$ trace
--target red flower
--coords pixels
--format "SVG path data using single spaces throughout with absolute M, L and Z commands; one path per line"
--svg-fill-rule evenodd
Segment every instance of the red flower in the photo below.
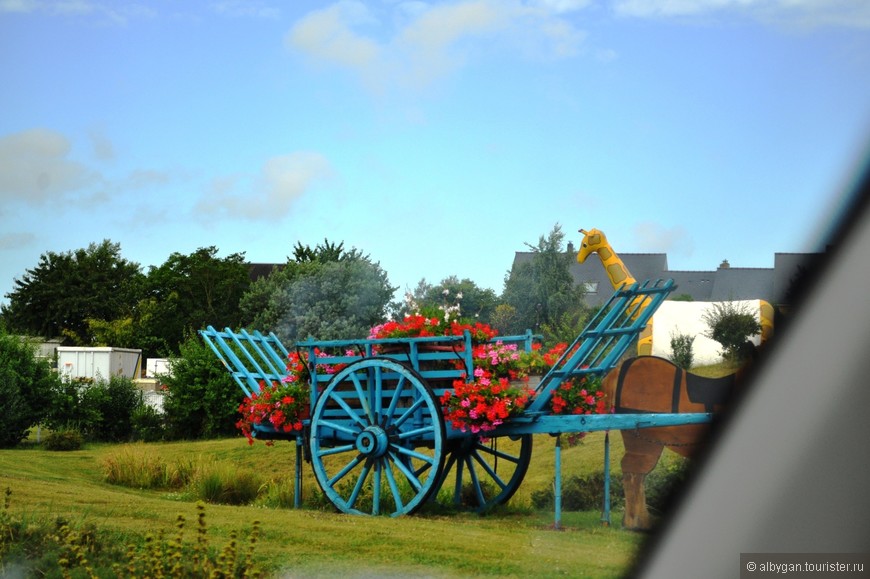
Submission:
M 256 427 L 268 426 L 278 432 L 290 433 L 301 431 L 303 427 L 303 420 L 309 417 L 310 409 L 309 385 L 306 380 L 307 372 L 305 361 L 295 352 L 290 354 L 287 366 L 287 376 L 284 381 L 268 384 L 260 383 L 260 390 L 245 398 L 238 408 L 241 418 L 235 425 L 244 435 L 250 444 L 254 444 L 254 431 Z M 267 445 L 272 445 L 272 441 L 267 441 Z
M 512 386 L 506 378 L 494 379 L 491 373 L 478 367 L 475 372 L 475 380 L 470 382 L 460 379 L 454 381 L 453 392 L 447 391 L 441 398 L 445 419 L 450 422 L 453 428 L 465 432 L 470 431 L 475 434 L 488 432 L 496 428 L 507 419 L 522 412 L 531 393 L 527 388 Z
M 551 400 L 551 409 L 554 414 L 584 414 L 603 413 L 607 412 L 604 393 L 601 389 L 601 381 L 598 376 L 587 374 L 570 378 L 563 381 L 553 394 Z

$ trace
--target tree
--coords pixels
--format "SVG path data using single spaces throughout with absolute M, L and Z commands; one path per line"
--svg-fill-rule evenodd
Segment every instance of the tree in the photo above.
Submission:
M 306 275 L 300 277 L 278 294 L 277 299 L 283 301 L 285 317 L 274 326 L 278 336 L 292 343 L 311 337 L 323 340 L 349 338 L 365 338 L 371 327 L 383 321 L 395 287 L 390 286 L 385 272 L 378 265 L 365 260 L 325 263 Z
M 324 242 L 312 248 L 299 242 L 294 246 L 293 257 L 288 257 L 288 262 L 292 261 L 296 263 L 324 263 L 357 260 L 365 257 L 360 251 L 353 247 L 350 251 L 345 251 L 343 241 L 337 244 L 329 242 L 327 238 Z
M 449 276 L 436 285 L 429 284 L 425 279 L 421 279 L 413 291 L 409 292 L 415 304 L 421 308 L 430 308 L 447 307 L 459 305 L 461 316 L 466 319 L 471 319 L 485 323 L 491 323 L 499 302 L 498 296 L 490 288 L 480 288 L 472 280 L 465 278 L 461 280 L 455 276 Z M 410 314 L 407 304 L 403 304 L 396 312 L 399 317 Z
M 761 332 L 761 325 L 746 303 L 734 301 L 726 301 L 724 302 L 714 302 L 708 311 L 703 314 L 702 318 L 709 328 L 703 335 L 720 343 L 723 348 L 722 357 L 733 362 L 739 362 L 746 352 L 746 345 L 748 338 Z
M 176 354 L 186 332 L 198 330 L 208 325 L 234 327 L 239 325 L 242 318 L 239 308 L 239 302 L 251 283 L 248 265 L 245 261 L 244 253 L 234 253 L 222 258 L 217 257 L 218 248 L 211 246 L 199 249 L 188 255 L 175 252 L 159 267 L 150 267 L 145 284 L 145 296 L 137 305 L 137 317 L 133 323 L 140 327 L 137 331 L 140 344 L 146 349 L 161 347 L 165 354 Z
M 244 394 L 211 349 L 198 335 L 188 334 L 179 346 L 180 356 L 170 358 L 171 373 L 161 379 L 167 387 L 163 405 L 166 418 L 167 437 L 177 439 L 192 439 L 231 435 L 237 432 L 235 424 L 239 417 L 238 408 L 244 398 Z
M 573 317 L 576 323 L 580 313 L 571 317 L 570 313 L 585 310 L 583 288 L 575 284 L 569 268 L 574 256 L 561 248 L 565 235 L 557 223 L 548 235 L 540 237 L 537 245 L 525 244 L 532 250 L 530 259 L 516 263 L 506 278 L 502 298 L 503 303 L 513 308 L 510 327 L 496 327 L 503 334 L 518 334 L 530 329 L 536 332 L 543 332 L 547 326 L 553 328 L 564 324 Z
M 113 320 L 129 315 L 138 300 L 143 279 L 139 264 L 123 259 L 120 254 L 120 245 L 105 239 L 101 244 L 91 243 L 87 248 L 63 253 L 48 252 L 42 255 L 37 266 L 27 270 L 21 279 L 14 279 L 14 289 L 6 295 L 10 303 L 2 308 L 2 315 L 10 330 L 31 335 L 50 337 L 64 336 L 76 345 L 91 345 L 94 340 L 88 319 Z
M 274 331 L 282 341 L 289 344 L 312 336 L 319 339 L 364 338 L 371 327 L 384 320 L 395 288 L 390 286 L 386 272 L 368 257 L 355 249 L 345 251 L 342 244 L 336 245 L 327 241 L 313 248 L 299 244 L 285 266 L 276 269 L 267 277 L 253 283 L 240 302 L 241 315 L 246 325 L 262 330 Z
M 11 447 L 16 445 L 27 437 L 30 428 L 40 423 L 46 415 L 52 399 L 52 393 L 58 380 L 50 368 L 47 360 L 41 360 L 35 357 L 35 348 L 20 337 L 7 334 L 0 329 L 0 415 L 2 419 L 0 430 L 0 448 Z

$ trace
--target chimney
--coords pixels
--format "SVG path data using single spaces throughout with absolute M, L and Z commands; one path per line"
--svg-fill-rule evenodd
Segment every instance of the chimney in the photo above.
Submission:
M 724 259 L 719 266 L 719 269 L 726 269 L 730 268 L 730 265 L 727 259 Z
M 573 243 L 570 240 L 567 244 L 567 253 L 572 254 L 575 252 Z

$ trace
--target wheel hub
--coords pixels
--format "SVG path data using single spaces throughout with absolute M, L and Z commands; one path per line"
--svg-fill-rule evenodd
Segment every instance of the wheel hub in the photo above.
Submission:
M 355 444 L 358 451 L 364 455 L 374 458 L 378 458 L 386 454 L 389 447 L 389 441 L 388 436 L 384 429 L 378 426 L 373 425 L 366 428 L 357 436 Z

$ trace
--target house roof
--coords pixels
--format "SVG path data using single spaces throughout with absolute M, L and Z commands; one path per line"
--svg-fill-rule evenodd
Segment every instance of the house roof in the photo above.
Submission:
M 279 268 L 283 267 L 283 264 L 267 263 L 248 263 L 249 270 L 249 274 L 251 281 L 255 281 L 261 278 L 269 276 L 275 268 Z
M 762 299 L 775 304 L 782 304 L 787 297 L 789 289 L 798 278 L 822 254 L 804 253 L 775 253 L 773 268 L 750 268 L 734 267 L 724 262 L 716 270 L 696 271 L 668 270 L 666 253 L 620 253 L 619 257 L 633 277 L 638 280 L 673 279 L 677 287 L 673 295 L 689 295 L 693 301 L 722 301 L 752 299 Z M 576 284 L 587 284 L 586 303 L 591 306 L 600 306 L 608 300 L 614 291 L 607 273 L 597 256 L 591 256 L 583 265 L 573 260 L 569 270 Z M 515 252 L 514 265 L 530 261 L 534 252 Z

